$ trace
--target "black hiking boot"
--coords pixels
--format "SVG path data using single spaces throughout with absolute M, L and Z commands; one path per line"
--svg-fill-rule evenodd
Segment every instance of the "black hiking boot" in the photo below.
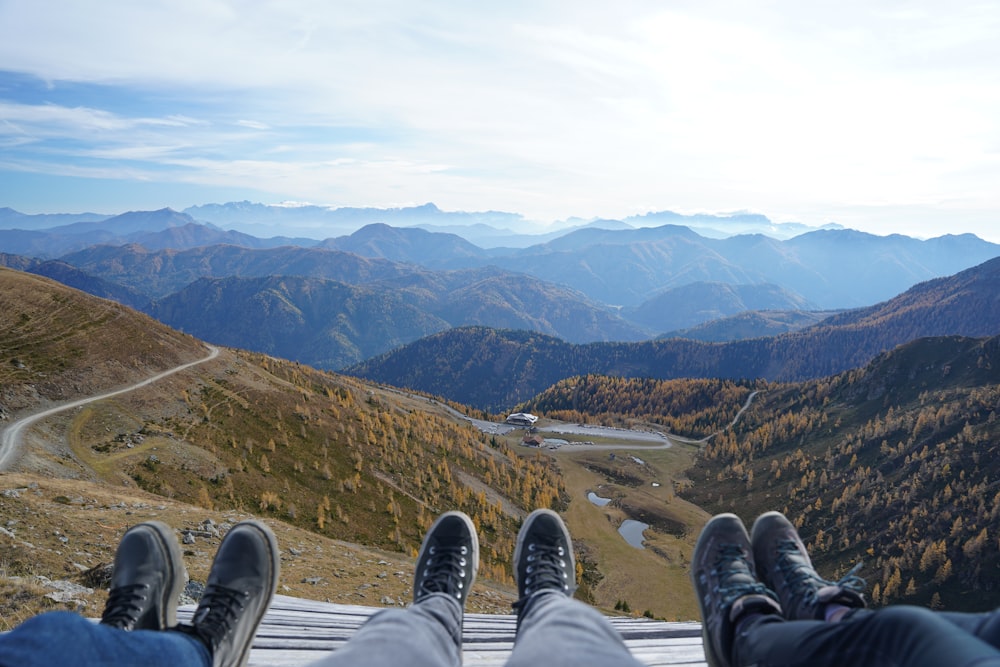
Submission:
M 553 590 L 570 597 L 576 589 L 576 578 L 575 561 L 570 534 L 558 514 L 548 509 L 538 509 L 531 513 L 525 520 L 518 534 L 514 555 L 514 568 L 518 589 L 518 599 L 514 606 L 520 620 L 526 606 L 538 592 Z
M 478 538 L 472 521 L 463 512 L 451 511 L 441 515 L 429 529 L 422 544 L 416 564 L 414 580 L 414 603 L 419 603 L 433 593 L 444 593 L 456 599 L 463 607 L 475 580 L 479 561 Z
M 691 578 L 699 601 L 703 628 L 703 643 L 707 662 L 710 667 L 729 667 L 732 663 L 733 642 L 738 621 L 750 614 L 782 614 L 774 593 L 756 579 L 749 537 L 740 519 L 733 514 L 721 514 L 712 518 L 703 529 L 696 544 L 692 559 Z
M 261 522 L 251 520 L 239 523 L 227 533 L 219 547 L 207 580 L 205 590 L 189 625 L 179 625 L 177 630 L 196 636 L 207 646 L 212 657 L 213 667 L 241 667 L 246 665 L 253 638 L 276 589 L 279 570 L 279 556 L 276 541 L 270 529 Z
M 151 521 L 132 526 L 123 536 L 116 550 L 109 596 L 99 623 L 125 630 L 162 630 L 176 624 L 178 599 L 186 579 L 186 574 L 178 544 L 171 528 L 161 522 Z
M 865 608 L 865 601 L 861 593 L 865 587 L 865 581 L 854 574 L 860 565 L 854 567 L 841 581 L 833 582 L 822 579 L 814 569 L 807 551 L 794 526 L 780 512 L 769 512 L 758 517 L 753 526 L 751 540 L 758 577 L 777 594 L 785 616 L 789 620 L 811 619 L 824 620 L 826 605 L 832 603 L 851 608 Z

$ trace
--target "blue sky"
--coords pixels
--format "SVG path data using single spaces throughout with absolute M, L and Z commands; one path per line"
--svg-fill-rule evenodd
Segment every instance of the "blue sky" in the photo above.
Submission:
M 521 213 L 542 225 L 569 217 L 621 217 L 650 211 L 763 213 L 777 222 L 838 223 L 879 234 L 897 232 L 924 237 L 967 231 L 1000 241 L 1000 2 L 731 0 L 527 2 L 263 0 L 0 0 L 0 205 L 27 212 L 116 212 L 248 199 L 265 203 L 291 201 L 338 206 L 402 206 L 432 201 L 445 210 L 501 210 Z

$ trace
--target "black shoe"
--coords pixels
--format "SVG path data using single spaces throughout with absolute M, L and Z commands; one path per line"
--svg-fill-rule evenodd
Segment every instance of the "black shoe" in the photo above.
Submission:
M 753 557 L 750 548 L 750 541 L 745 528 L 739 518 L 731 514 L 721 514 L 712 518 L 703 529 L 696 544 L 692 560 L 691 577 L 699 602 L 702 619 L 704 648 L 707 662 L 712 667 L 730 667 L 733 641 L 738 621 L 748 614 L 780 614 L 781 610 L 775 595 L 755 578 Z
M 162 630 L 176 624 L 178 599 L 186 579 L 186 575 L 179 547 L 171 528 L 161 522 L 151 521 L 133 526 L 123 535 L 116 552 L 109 596 L 99 623 L 125 630 Z
M 570 597 L 576 589 L 576 578 L 575 562 L 570 534 L 560 517 L 553 510 L 539 509 L 531 513 L 524 522 L 519 532 L 514 553 L 514 567 L 519 599 L 515 604 L 515 609 L 520 611 L 528 600 L 540 591 L 555 590 Z
M 794 526 L 780 512 L 769 512 L 758 517 L 753 526 L 751 539 L 757 575 L 768 586 L 776 592 L 786 618 L 790 620 L 808 619 L 823 620 L 826 604 L 833 603 L 852 608 L 865 608 L 865 601 L 861 593 L 865 587 L 865 581 L 854 574 L 860 564 L 850 571 L 844 578 L 837 582 L 828 581 L 820 577 L 814 569 L 807 551 Z
M 464 606 L 476 576 L 479 560 L 478 539 L 473 522 L 463 512 L 452 511 L 441 514 L 425 535 L 417 560 L 414 579 L 414 603 L 418 603 L 433 593 L 444 593 L 455 598 Z
M 205 590 L 189 625 L 179 625 L 178 630 L 195 636 L 205 643 L 212 657 L 213 667 L 234 667 L 246 665 L 254 635 L 276 590 L 279 570 L 279 557 L 276 540 L 270 529 L 262 523 L 251 520 L 239 523 L 227 533 L 219 547 L 207 580 Z

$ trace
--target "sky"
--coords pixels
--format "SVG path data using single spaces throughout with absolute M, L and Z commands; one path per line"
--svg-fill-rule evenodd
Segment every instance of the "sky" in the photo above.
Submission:
M 233 201 L 387 207 L 434 203 L 443 210 L 519 212 L 540 226 L 572 216 L 618 218 L 660 210 L 688 213 L 755 212 L 779 222 L 836 223 L 877 234 L 901 233 L 924 238 L 967 231 L 1000 243 L 1000 2 L 816 0 L 608 0 L 472 2 L 457 0 L 0 0 L 0 204 L 26 213 L 146 210 Z

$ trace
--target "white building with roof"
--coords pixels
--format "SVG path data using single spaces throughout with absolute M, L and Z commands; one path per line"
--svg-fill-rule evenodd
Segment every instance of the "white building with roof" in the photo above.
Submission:
M 520 412 L 511 414 L 506 419 L 506 423 L 519 426 L 524 426 L 528 427 L 532 426 L 537 422 L 538 418 L 537 416 L 527 413 Z

